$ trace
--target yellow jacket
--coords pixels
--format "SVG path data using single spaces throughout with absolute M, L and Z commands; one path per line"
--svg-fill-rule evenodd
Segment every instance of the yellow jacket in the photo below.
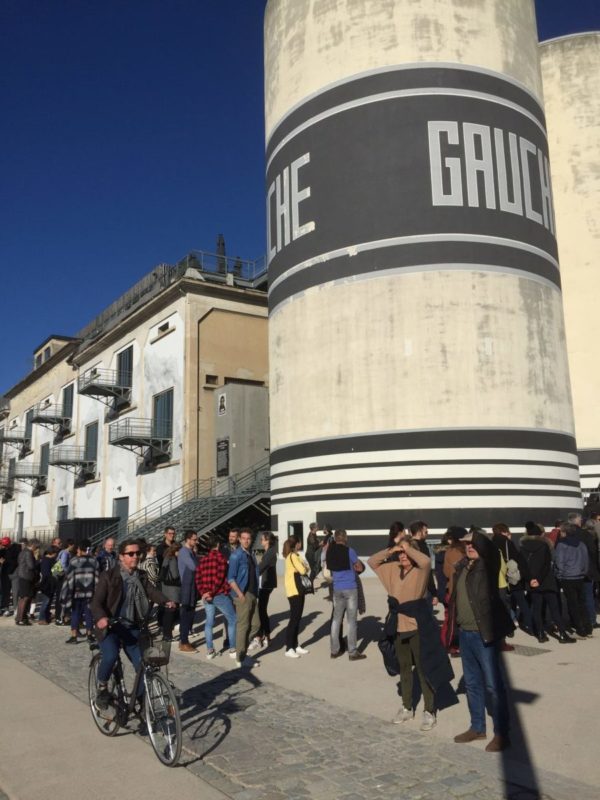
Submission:
M 301 556 L 296 551 L 288 555 L 285 560 L 285 589 L 287 598 L 299 595 L 295 582 L 294 574 L 297 572 L 302 575 L 308 574 L 309 570 L 309 566 Z

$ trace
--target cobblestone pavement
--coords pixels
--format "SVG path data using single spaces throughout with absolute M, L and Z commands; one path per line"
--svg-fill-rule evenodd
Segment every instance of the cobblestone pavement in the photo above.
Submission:
M 184 752 L 181 760 L 188 769 L 235 800 L 356 800 L 400 797 L 404 800 L 439 800 L 443 798 L 461 798 L 465 800 L 566 800 L 576 795 L 581 800 L 597 798 L 597 789 L 546 773 L 542 776 L 543 793 L 537 790 L 534 772 L 502 761 L 502 757 L 455 745 L 418 732 L 417 719 L 410 727 L 386 725 L 374 717 L 340 708 L 304 694 L 260 681 L 260 668 L 236 671 L 228 658 L 221 658 L 217 664 L 174 652 L 168 674 L 179 691 L 184 731 Z M 19 628 L 3 623 L 0 632 L 0 648 L 86 703 L 89 656 L 88 646 L 65 647 L 65 628 Z

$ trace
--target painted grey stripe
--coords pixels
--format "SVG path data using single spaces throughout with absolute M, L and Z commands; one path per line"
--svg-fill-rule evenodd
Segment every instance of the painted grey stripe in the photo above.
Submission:
M 429 62 L 421 61 L 375 68 L 351 75 L 329 83 L 304 97 L 288 109 L 272 128 L 266 139 L 266 158 L 270 155 L 269 150 L 277 139 L 283 136 L 298 125 L 298 120 L 331 106 L 338 105 L 340 100 L 350 100 L 357 96 L 362 96 L 392 89 L 426 87 L 429 83 L 438 86 L 464 86 L 469 82 L 471 89 L 483 90 L 486 86 L 486 93 L 506 97 L 510 96 L 535 113 L 540 120 L 544 122 L 544 114 L 540 99 L 524 84 L 507 75 L 480 67 L 448 62 Z
M 341 470 L 363 470 L 398 467 L 421 467 L 442 466 L 450 468 L 457 466 L 533 466 L 553 469 L 558 468 L 576 472 L 577 466 L 567 464 L 563 461 L 552 461 L 505 459 L 480 459 L 462 459 L 421 461 L 409 460 L 405 461 L 344 463 L 340 464 L 326 464 L 320 466 L 302 467 L 272 473 L 272 481 L 284 477 L 304 475 L 315 473 L 324 473 Z
M 363 554 L 370 554 L 383 548 L 387 539 L 387 531 L 392 521 L 399 518 L 407 522 L 414 519 L 424 519 L 432 529 L 444 530 L 451 525 L 461 525 L 467 527 L 475 525 L 488 529 L 501 520 L 515 532 L 523 531 L 524 522 L 531 519 L 551 524 L 556 518 L 566 519 L 570 511 L 581 511 L 582 502 L 576 498 L 563 503 L 560 498 L 549 500 L 543 509 L 528 505 L 525 498 L 518 498 L 519 505 L 515 502 L 509 506 L 495 505 L 490 504 L 484 508 L 465 505 L 461 507 L 439 507 L 435 508 L 417 507 L 406 509 L 399 504 L 396 509 L 385 510 L 375 509 L 347 510 L 343 508 L 324 510 L 318 509 L 315 515 L 318 525 L 329 524 L 336 528 L 346 529 L 349 534 L 349 542 L 356 550 L 364 546 Z M 357 536 L 355 532 L 364 530 L 369 531 L 381 531 L 380 537 L 375 537 L 371 545 L 366 536 Z M 386 538 L 381 545 L 384 534 Z
M 282 140 L 273 150 L 267 161 L 266 167 L 267 171 L 276 155 L 301 132 L 326 119 L 349 110 L 374 103 L 409 97 L 436 96 L 444 96 L 463 97 L 471 99 L 478 99 L 504 106 L 524 116 L 534 123 L 540 130 L 545 140 L 547 140 L 547 135 L 544 125 L 528 110 L 517 104 L 496 96 L 480 92 L 465 90 L 447 89 L 440 87 L 431 87 L 426 89 L 399 90 L 377 94 L 345 103 L 339 105 L 314 116 L 298 126 L 286 136 Z
M 600 464 L 600 449 L 594 449 L 590 448 L 588 449 L 581 449 L 578 451 L 579 461 L 580 465 L 593 465 Z
M 287 485 L 282 488 L 271 488 L 271 497 L 295 493 L 309 493 L 336 490 L 343 490 L 357 489 L 365 491 L 382 487 L 408 487 L 431 488 L 437 493 L 438 488 L 456 489 L 459 494 L 461 487 L 474 489 L 478 487 L 486 488 L 491 491 L 491 486 L 499 489 L 512 486 L 519 489 L 542 487 L 555 489 L 559 491 L 579 488 L 579 480 L 558 479 L 551 477 L 543 478 L 513 477 L 489 477 L 481 478 L 455 476 L 443 478 L 429 478 L 411 479 L 407 478 L 376 480 L 356 480 L 339 482 L 325 481 L 319 483 Z
M 574 434 L 563 431 L 529 428 L 496 428 L 471 427 L 465 428 L 415 429 L 400 431 L 381 431 L 359 434 L 351 434 L 325 438 L 305 440 L 274 448 L 271 453 L 271 464 L 292 461 L 301 458 L 311 458 L 316 456 L 412 449 L 461 449 L 468 448 L 509 449 L 562 452 L 576 458 L 576 448 Z
M 435 494 L 429 490 L 394 491 L 373 493 L 369 492 L 358 492 L 317 495 L 309 493 L 291 497 L 284 497 L 277 500 L 273 497 L 272 504 L 280 506 L 299 503 L 317 505 L 322 502 L 369 500 L 375 505 L 383 498 L 393 499 L 406 498 L 429 498 L 433 501 L 441 497 L 462 499 L 478 497 L 527 497 L 531 500 L 541 497 L 548 497 L 581 498 L 581 490 L 572 491 L 568 490 L 540 489 L 533 492 L 531 488 L 523 489 L 510 488 L 512 489 L 469 489 L 452 490 L 436 489 Z
M 491 245 L 511 248 L 530 253 L 547 261 L 559 272 L 559 263 L 550 253 L 526 242 L 500 237 L 486 235 L 462 233 L 440 233 L 436 234 L 414 235 L 393 237 L 354 244 L 324 253 L 301 262 L 286 270 L 270 282 L 269 291 L 273 290 L 284 280 L 301 271 L 334 259 L 347 256 L 352 257 L 364 252 L 369 252 L 396 246 L 421 244 L 468 243 Z

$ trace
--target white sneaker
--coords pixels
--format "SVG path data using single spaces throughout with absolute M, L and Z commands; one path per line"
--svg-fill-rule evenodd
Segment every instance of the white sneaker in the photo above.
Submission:
M 290 648 L 285 652 L 285 656 L 289 658 L 300 658 L 300 655 L 294 650 Z
M 235 649 L 231 649 L 228 654 L 231 659 L 235 659 L 237 658 L 237 654 Z
M 209 660 L 211 660 L 215 658 L 216 657 L 216 653 L 214 649 L 212 650 L 207 651 L 206 658 Z
M 298 646 L 295 650 L 296 654 L 300 655 L 304 655 L 309 654 L 309 650 L 306 649 L 302 647 Z
M 236 658 L 235 663 L 235 667 L 237 668 L 241 668 L 242 666 L 242 662 Z
M 261 640 L 256 637 L 249 643 L 247 652 L 251 652 L 257 649 L 261 646 Z
M 412 709 L 408 709 L 402 706 L 396 715 L 393 720 L 392 719 L 393 724 L 401 724 L 409 721 L 413 719 L 413 713 Z
M 422 731 L 428 731 L 432 729 L 436 724 L 437 720 L 435 714 L 425 711 L 424 710 L 422 722 L 420 729 Z

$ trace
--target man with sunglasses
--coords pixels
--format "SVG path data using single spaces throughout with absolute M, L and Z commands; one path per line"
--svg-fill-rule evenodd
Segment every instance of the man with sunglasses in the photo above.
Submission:
M 136 670 L 142 658 L 138 643 L 141 622 L 147 617 L 151 602 L 171 608 L 176 605 L 148 582 L 146 572 L 137 571 L 141 552 L 138 540 L 128 539 L 119 544 L 119 561 L 114 567 L 100 574 L 90 606 L 95 625 L 95 630 L 102 656 L 98 671 L 98 690 L 96 701 L 99 708 L 106 709 L 110 700 L 110 694 L 107 685 L 118 657 L 121 646 Z M 118 618 L 119 622 L 108 628 L 110 618 Z M 140 697 L 143 693 L 143 686 L 139 685 Z

